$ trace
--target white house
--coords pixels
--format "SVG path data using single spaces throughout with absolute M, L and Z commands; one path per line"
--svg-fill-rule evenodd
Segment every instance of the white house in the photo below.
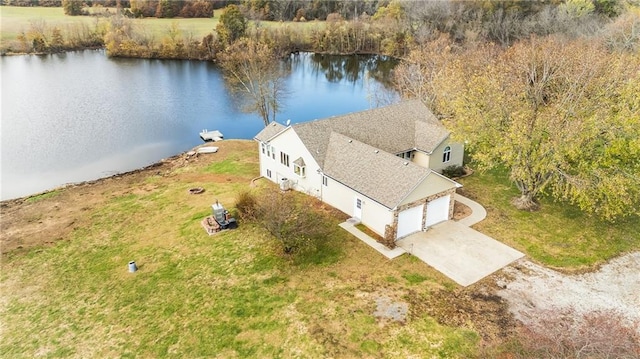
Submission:
M 462 165 L 463 148 L 461 144 L 450 142 L 450 133 L 421 101 L 406 101 L 390 106 L 288 126 L 273 122 L 254 137 L 259 143 L 261 175 L 283 187 L 290 188 L 309 194 L 359 220 L 368 227 L 386 239 L 392 241 L 451 218 L 453 213 L 453 194 L 460 184 L 439 174 L 443 168 L 452 165 Z

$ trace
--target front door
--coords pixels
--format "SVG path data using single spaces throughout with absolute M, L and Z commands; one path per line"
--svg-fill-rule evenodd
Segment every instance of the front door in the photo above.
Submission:
M 361 219 L 362 213 L 362 201 L 360 198 L 356 197 L 355 196 L 354 211 L 353 217 L 356 218 Z

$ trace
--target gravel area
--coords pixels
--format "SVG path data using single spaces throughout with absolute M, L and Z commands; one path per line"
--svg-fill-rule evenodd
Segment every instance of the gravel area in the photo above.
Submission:
M 640 252 L 634 252 L 612 260 L 594 272 L 576 275 L 566 275 L 543 267 L 526 260 L 522 260 L 515 264 L 504 269 L 504 275 L 496 281 L 502 289 L 497 294 L 508 301 L 510 310 L 516 318 L 526 324 L 530 321 L 535 320 L 537 313 L 550 310 L 571 308 L 580 314 L 595 311 L 616 311 L 629 320 L 640 324 Z

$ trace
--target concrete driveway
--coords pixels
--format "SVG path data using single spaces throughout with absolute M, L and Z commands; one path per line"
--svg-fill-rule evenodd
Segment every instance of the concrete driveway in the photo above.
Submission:
M 417 257 L 444 274 L 462 286 L 468 286 L 524 256 L 524 254 L 481 233 L 470 228 L 463 223 L 452 221 L 446 221 L 431 227 L 428 231 L 415 233 L 397 241 L 396 244 L 407 252 Z

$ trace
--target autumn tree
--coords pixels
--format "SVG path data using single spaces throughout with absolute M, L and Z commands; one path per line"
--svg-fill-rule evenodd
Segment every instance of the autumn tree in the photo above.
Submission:
M 242 38 L 233 43 L 219 56 L 220 64 L 223 70 L 224 77 L 233 92 L 237 94 L 243 103 L 242 109 L 247 112 L 255 112 L 260 116 L 266 126 L 275 119 L 277 113 L 281 107 L 286 92 L 284 80 L 287 71 L 273 50 L 269 45 L 252 39 Z
M 220 17 L 219 22 L 216 28 L 216 32 L 223 48 L 229 45 L 245 35 L 247 28 L 247 20 L 236 5 L 229 5 L 224 13 Z
M 513 201 L 518 208 L 532 210 L 537 208 L 541 195 L 547 194 L 558 200 L 574 203 L 587 212 L 609 219 L 638 213 L 640 201 L 640 161 L 640 106 L 637 95 L 640 84 L 639 59 L 631 53 L 613 54 L 597 43 L 586 41 L 566 42 L 553 37 L 520 42 L 507 49 L 489 45 L 481 45 L 465 50 L 460 49 L 440 63 L 437 71 L 424 60 L 413 70 L 422 72 L 415 79 L 432 82 L 425 88 L 416 87 L 401 89 L 405 96 L 431 96 L 435 100 L 437 112 L 460 140 L 464 140 L 477 166 L 481 168 L 504 167 L 522 195 Z M 422 57 L 428 60 L 432 54 L 426 53 Z
M 81 0 L 62 0 L 62 6 L 65 14 L 68 15 L 74 16 L 81 15 L 82 13 L 83 1 Z

